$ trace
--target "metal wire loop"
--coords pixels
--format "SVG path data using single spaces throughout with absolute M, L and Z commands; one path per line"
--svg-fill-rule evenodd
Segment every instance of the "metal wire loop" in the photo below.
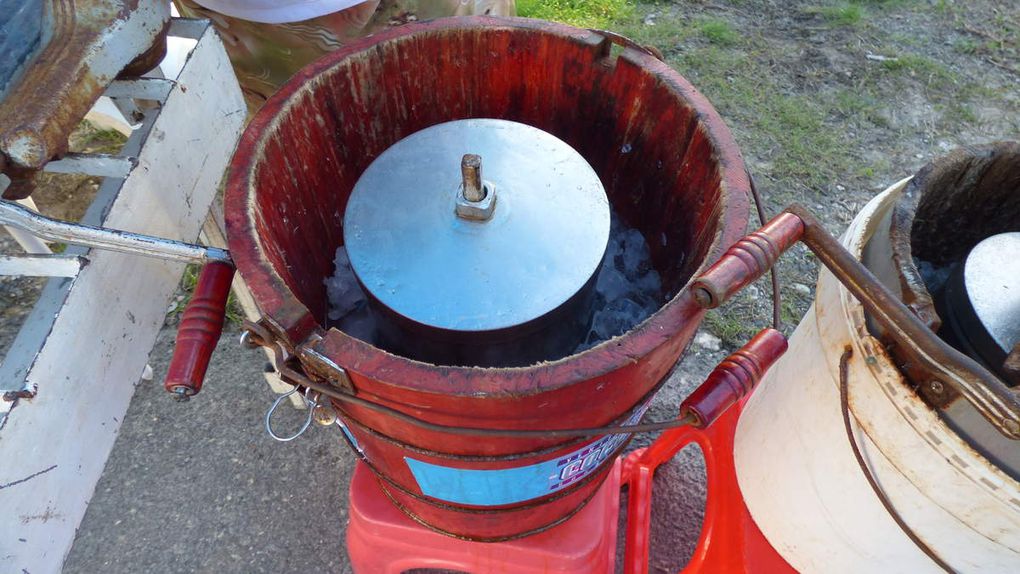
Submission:
M 272 416 L 281 403 L 295 393 L 299 391 L 299 387 L 295 386 L 293 389 L 279 396 L 273 403 L 265 417 L 265 429 L 270 436 L 277 441 L 282 442 L 289 442 L 295 440 L 307 431 L 313 421 L 314 410 L 318 405 L 318 396 L 314 399 L 309 398 L 310 389 L 306 389 L 302 397 L 306 405 L 308 412 L 306 419 L 298 431 L 293 435 L 289 437 L 282 437 L 278 435 L 273 431 L 271 423 Z

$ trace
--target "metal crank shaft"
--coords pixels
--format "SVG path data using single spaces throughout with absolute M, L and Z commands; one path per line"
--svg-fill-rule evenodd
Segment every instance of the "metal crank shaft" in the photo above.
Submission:
M 181 317 L 174 352 L 164 383 L 166 390 L 182 401 L 199 392 L 212 354 L 223 328 L 227 302 L 235 269 L 227 250 L 135 233 L 77 224 L 49 218 L 9 201 L 0 200 L 0 224 L 20 228 L 41 238 L 123 253 L 180 262 L 203 264 L 202 270 L 192 296 Z
M 214 261 L 231 262 L 229 252 L 223 249 L 205 246 L 125 231 L 108 229 L 51 219 L 10 201 L 0 199 L 0 225 L 13 226 L 45 239 L 113 251 L 168 260 L 199 264 Z

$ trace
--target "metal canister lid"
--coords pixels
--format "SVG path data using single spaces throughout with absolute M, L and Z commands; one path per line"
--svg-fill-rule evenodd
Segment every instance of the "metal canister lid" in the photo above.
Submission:
M 492 331 L 514 327 L 541 317 L 560 307 L 586 286 L 599 267 L 608 243 L 610 216 L 608 200 L 597 174 L 580 154 L 563 141 L 539 129 L 519 123 L 493 119 L 467 119 L 432 126 L 400 140 L 374 160 L 354 187 L 344 215 L 344 239 L 354 272 L 367 291 L 390 310 L 410 320 L 429 327 L 457 331 Z
M 974 313 L 988 334 L 1004 354 L 1020 341 L 1020 231 L 994 235 L 983 240 L 970 251 L 964 264 L 963 279 L 967 295 Z

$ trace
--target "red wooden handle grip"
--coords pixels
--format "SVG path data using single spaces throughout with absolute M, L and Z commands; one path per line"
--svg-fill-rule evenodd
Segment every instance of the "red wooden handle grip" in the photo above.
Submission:
M 714 308 L 721 305 L 737 292 L 759 278 L 773 266 L 781 254 L 800 239 L 804 231 L 804 223 L 799 217 L 791 213 L 785 212 L 774 218 L 760 229 L 743 238 L 736 243 L 713 265 L 704 273 L 695 280 L 692 286 L 694 295 L 699 305 L 705 308 Z
M 182 316 L 178 329 L 174 351 L 164 384 L 166 390 L 181 398 L 185 398 L 198 393 L 201 389 L 209 361 L 221 334 L 225 318 L 226 305 L 235 269 L 230 263 L 216 261 L 204 264 L 191 299 Z
M 694 426 L 704 428 L 711 424 L 730 407 L 752 392 L 764 374 L 787 349 L 787 340 L 779 331 L 769 328 L 761 331 L 745 345 L 721 362 L 706 379 L 681 405 L 680 416 L 693 415 L 697 421 Z

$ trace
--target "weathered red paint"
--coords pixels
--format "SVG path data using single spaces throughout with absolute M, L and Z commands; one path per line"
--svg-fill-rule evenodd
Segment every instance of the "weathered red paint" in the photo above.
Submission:
M 164 383 L 165 389 L 172 393 L 183 392 L 187 397 L 200 392 L 210 359 L 222 332 L 228 298 L 235 269 L 229 262 L 213 261 L 203 267 L 190 300 L 180 320 L 173 354 Z
M 742 159 L 727 128 L 706 99 L 673 70 L 647 53 L 628 48 L 617 59 L 606 49 L 608 40 L 595 32 L 531 20 L 474 17 L 410 24 L 354 43 L 318 61 L 295 76 L 252 120 L 235 153 L 226 192 L 226 223 L 231 253 L 271 329 L 292 349 L 312 376 L 328 377 L 330 371 L 301 354 L 309 348 L 345 368 L 358 395 L 436 423 L 497 428 L 567 428 L 609 424 L 643 402 L 680 357 L 704 314 L 687 288 L 690 278 L 703 271 L 742 235 L 747 219 L 749 184 Z M 504 369 L 436 366 L 397 357 L 322 325 L 328 308 L 322 279 L 332 273 L 332 256 L 342 240 L 342 220 L 348 196 L 359 175 L 377 155 L 401 138 L 436 123 L 471 117 L 502 118 L 526 123 L 550 132 L 576 148 L 598 172 L 618 213 L 642 230 L 651 247 L 653 261 L 672 297 L 658 312 L 629 333 L 574 356 L 528 367 Z M 466 536 L 482 530 L 493 538 L 529 531 L 570 514 L 599 487 L 604 471 L 574 489 L 511 507 L 531 509 L 511 516 L 438 505 L 414 498 L 421 495 L 402 458 L 409 451 L 471 468 L 503 468 L 540 462 L 585 442 L 510 438 L 486 440 L 421 430 L 355 406 L 337 404 L 375 469 L 384 475 L 407 509 L 439 529 Z
M 721 362 L 698 388 L 682 402 L 680 416 L 691 415 L 695 420 L 694 426 L 702 428 L 709 426 L 732 406 L 750 395 L 765 373 L 772 365 L 788 348 L 787 340 L 779 331 L 770 328 L 761 331 L 746 344 Z

